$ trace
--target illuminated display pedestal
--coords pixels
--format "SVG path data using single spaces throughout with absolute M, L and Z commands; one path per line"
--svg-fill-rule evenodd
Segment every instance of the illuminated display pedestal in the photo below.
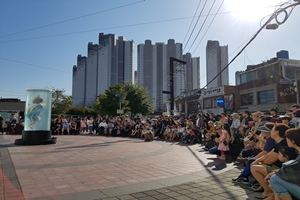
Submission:
M 15 145 L 28 145 L 51 144 L 55 144 L 57 138 L 51 137 L 52 133 L 50 128 L 51 122 L 51 118 L 52 96 L 52 91 L 48 89 L 27 89 L 27 95 L 24 120 L 24 129 L 22 132 L 22 139 L 15 140 Z

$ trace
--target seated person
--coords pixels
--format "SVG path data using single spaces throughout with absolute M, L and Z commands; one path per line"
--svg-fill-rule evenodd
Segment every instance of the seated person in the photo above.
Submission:
M 300 157 L 299 153 L 300 151 L 300 139 L 299 135 L 300 133 L 300 129 L 298 128 L 294 128 L 289 130 L 286 133 L 287 142 L 288 146 L 293 148 L 296 149 L 296 150 L 298 154 L 297 158 L 293 161 L 286 163 L 284 163 L 282 168 L 275 173 L 270 179 L 270 183 L 274 191 L 275 199 L 278 200 L 286 200 L 284 199 L 291 200 L 292 196 L 298 199 L 300 199 Z
M 251 163 L 255 161 L 257 159 L 267 154 L 271 151 L 272 151 L 276 144 L 274 139 L 272 138 L 271 137 L 271 130 L 273 129 L 274 125 L 273 123 L 266 123 L 265 125 L 261 126 L 258 127 L 257 130 L 261 131 L 262 136 L 266 139 L 265 144 L 263 149 L 259 154 L 252 158 L 248 159 L 245 167 L 241 174 L 236 179 L 232 179 L 232 182 L 239 183 L 249 183 L 249 181 L 248 177 L 251 175 L 250 168 Z M 260 190 L 260 188 L 256 189 L 254 188 L 252 189 L 259 190 Z
M 103 135 L 104 134 L 104 130 L 106 129 L 108 125 L 107 126 L 106 120 L 102 120 L 98 126 L 99 135 Z
M 169 124 L 163 134 L 165 139 L 166 140 L 170 139 L 172 136 L 172 132 L 173 132 L 171 127 Z
M 70 120 L 70 134 L 72 135 L 76 135 L 77 133 L 77 124 L 74 120 Z
M 63 122 L 62 130 L 62 134 L 64 134 L 65 129 L 69 135 L 70 129 L 70 124 L 66 121 Z
M 264 191 L 258 198 L 265 198 L 271 195 L 272 195 L 272 191 L 269 187 L 267 182 L 266 182 L 264 178 L 271 172 L 275 169 L 278 169 L 282 167 L 282 163 L 278 159 L 278 155 L 279 149 L 283 146 L 287 146 L 287 142 L 285 138 L 285 133 L 289 128 L 288 126 L 282 123 L 276 123 L 271 131 L 271 136 L 277 143 L 272 151 L 261 157 L 255 160 L 251 165 L 251 172 L 253 176 L 259 183 L 263 189 Z

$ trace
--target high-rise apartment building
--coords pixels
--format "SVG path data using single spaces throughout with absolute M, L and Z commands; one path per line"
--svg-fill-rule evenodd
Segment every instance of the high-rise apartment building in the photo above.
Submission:
M 167 44 L 162 43 L 158 43 L 152 44 L 151 40 L 146 40 L 144 44 L 139 44 L 137 50 L 138 48 L 138 55 L 137 80 L 138 84 L 142 84 L 148 91 L 149 97 L 154 100 L 152 102 L 156 110 L 162 110 L 166 107 L 165 104 L 170 97 L 166 94 L 162 94 L 162 91 L 169 91 L 169 82 L 170 74 L 169 76 L 170 57 L 174 57 L 182 60 L 182 43 L 175 43 L 175 40 L 169 39 Z M 184 88 L 184 73 L 174 73 L 174 97 L 179 96 Z M 175 68 L 178 65 L 174 64 Z
M 229 72 L 227 67 L 217 78 L 213 80 L 213 78 L 223 70 L 228 64 L 228 46 L 220 46 L 218 41 L 212 41 L 210 39 L 207 43 L 206 50 L 206 74 L 207 78 L 208 88 L 218 87 L 224 85 L 229 85 Z
M 98 95 L 105 92 L 108 87 L 123 83 L 129 81 L 133 83 L 134 79 L 134 41 L 126 41 L 124 37 L 119 37 L 117 40 L 115 34 L 107 34 L 99 33 L 99 44 L 88 43 L 88 53 L 87 57 L 82 57 L 80 54 L 77 58 L 77 66 L 73 66 L 73 76 L 72 93 L 74 100 L 74 106 L 83 106 L 92 107 Z
M 191 53 L 185 53 L 187 54 L 183 55 L 183 60 L 186 61 L 186 64 L 184 68 L 186 76 L 185 75 L 186 81 L 186 86 L 185 90 L 189 91 L 200 88 L 200 57 L 192 57 Z

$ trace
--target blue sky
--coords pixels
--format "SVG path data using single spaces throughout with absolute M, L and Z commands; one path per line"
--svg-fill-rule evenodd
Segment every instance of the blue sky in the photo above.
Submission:
M 200 77 L 201 87 L 206 84 L 206 72 L 205 49 L 207 40 L 218 40 L 221 45 L 228 45 L 229 51 L 229 60 L 233 57 L 247 40 L 260 28 L 259 22 L 265 16 L 273 12 L 275 4 L 283 0 L 225 0 L 219 12 L 205 36 L 203 36 L 222 1 L 216 0 L 209 16 L 193 46 L 191 46 L 214 1 L 208 0 L 205 6 L 205 0 L 111 0 L 26 0 L 0 0 L 0 63 L 1 77 L 0 98 L 19 98 L 25 101 L 27 88 L 39 88 L 52 87 L 66 90 L 66 94 L 71 95 L 72 87 L 72 66 L 76 64 L 76 59 L 78 54 L 86 55 L 88 42 L 96 43 L 100 32 L 116 34 L 118 36 L 123 36 L 128 40 L 134 40 L 136 45 L 143 43 L 147 38 L 154 42 L 165 42 L 169 39 L 173 39 L 177 42 L 183 42 L 199 2 L 200 4 L 197 17 L 204 6 L 202 15 L 188 44 L 186 39 L 183 44 L 186 48 L 184 53 L 190 50 L 194 57 L 200 56 L 201 72 Z M 230 85 L 235 83 L 235 71 L 244 70 L 248 64 L 256 64 L 276 56 L 276 52 L 280 50 L 288 50 L 292 59 L 300 59 L 299 40 L 299 29 L 300 5 L 294 9 L 288 20 L 276 30 L 263 30 L 240 57 L 229 67 Z M 196 17 L 191 27 L 196 23 Z M 159 23 L 158 21 L 171 20 Z

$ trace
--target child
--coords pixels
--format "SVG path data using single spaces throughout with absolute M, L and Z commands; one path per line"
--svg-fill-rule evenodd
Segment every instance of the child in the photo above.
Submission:
M 225 130 L 224 131 L 223 126 L 217 126 L 216 129 L 217 132 L 220 136 L 221 137 L 214 139 L 219 143 L 218 148 L 219 152 L 220 150 L 221 156 L 219 156 L 217 157 L 221 160 L 226 160 L 225 153 L 225 151 L 229 151 L 230 150 L 229 147 L 230 137 L 229 133 Z
M 286 146 L 284 146 L 280 148 L 278 154 L 279 154 L 278 156 L 278 160 L 283 163 L 284 166 L 284 163 L 290 161 L 290 160 L 294 160 L 298 157 L 298 153 L 296 149 Z M 276 170 L 274 170 L 265 177 L 265 179 L 267 182 L 274 173 L 275 175 Z
M 293 160 L 297 158 L 298 154 L 298 152 L 293 148 L 286 146 L 284 146 L 279 149 L 279 155 L 278 157 L 279 161 L 283 163 L 289 161 L 289 160 Z
M 93 134 L 93 130 L 94 122 L 92 115 L 87 121 L 88 128 L 89 134 Z

